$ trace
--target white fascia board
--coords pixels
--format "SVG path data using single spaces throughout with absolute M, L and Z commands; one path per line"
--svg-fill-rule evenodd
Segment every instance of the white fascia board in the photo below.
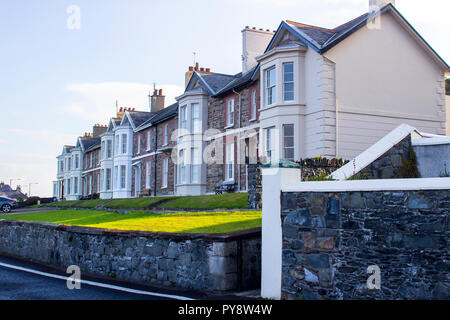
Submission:
M 391 179 L 381 180 L 377 179 L 373 180 L 332 181 L 308 182 L 300 182 L 292 183 L 288 185 L 282 186 L 282 192 L 348 192 L 371 191 L 408 191 L 431 190 L 450 190 L 450 178 L 420 178 L 416 179 Z

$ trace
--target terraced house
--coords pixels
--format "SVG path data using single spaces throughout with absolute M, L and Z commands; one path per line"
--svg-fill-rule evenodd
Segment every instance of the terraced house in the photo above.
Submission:
M 197 65 L 190 67 L 185 76 L 185 91 L 176 98 L 177 103 L 165 108 L 162 92 L 156 90 L 151 97 L 150 112 L 126 111 L 111 120 L 107 132 L 103 134 L 100 149 L 107 148 L 106 157 L 101 164 L 100 183 L 101 197 L 108 198 L 134 197 L 166 194 L 183 195 L 196 195 L 214 193 L 218 184 L 227 183 L 237 192 L 248 190 L 250 166 L 260 161 L 265 162 L 285 159 L 293 161 L 320 156 L 352 159 L 402 123 L 406 123 L 424 132 L 444 136 L 449 127 L 445 94 L 445 75 L 450 72 L 449 66 L 407 21 L 395 7 L 395 1 L 381 0 L 369 0 L 369 10 L 353 20 L 331 29 L 283 20 L 276 31 L 246 27 L 243 31 L 242 69 L 239 73 L 227 74 L 217 73 Z M 63 153 L 58 159 L 58 197 L 69 198 L 67 181 L 72 178 L 64 169 L 66 159 L 71 157 L 73 147 L 65 147 Z

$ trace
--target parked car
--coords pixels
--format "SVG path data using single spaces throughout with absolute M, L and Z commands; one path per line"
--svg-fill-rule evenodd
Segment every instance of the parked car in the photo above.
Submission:
M 16 200 L 4 197 L 0 197 L 0 212 L 5 213 L 9 213 L 18 206 Z

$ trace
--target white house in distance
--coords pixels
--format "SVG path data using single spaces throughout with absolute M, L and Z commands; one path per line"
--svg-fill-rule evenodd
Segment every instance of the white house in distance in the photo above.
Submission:
M 259 63 L 261 104 L 260 114 L 261 144 L 267 153 L 273 156 L 274 146 L 280 146 L 277 155 L 284 159 L 283 146 L 287 132 L 282 132 L 289 124 L 294 126 L 295 160 L 319 156 L 350 159 L 359 154 L 400 124 L 406 123 L 425 132 L 441 135 L 446 135 L 445 72 L 449 72 L 449 66 L 427 43 L 404 18 L 395 7 L 395 1 L 378 1 L 370 0 L 370 11 L 355 19 L 334 29 L 329 29 L 288 21 L 283 21 L 263 54 L 256 58 Z M 278 145 L 272 142 L 278 139 Z

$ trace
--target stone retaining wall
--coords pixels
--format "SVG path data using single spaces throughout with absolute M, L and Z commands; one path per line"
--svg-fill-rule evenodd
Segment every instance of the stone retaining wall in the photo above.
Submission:
M 195 234 L 171 234 L 142 232 L 112 231 L 100 229 L 78 227 L 60 226 L 54 224 L 0 220 L 0 253 L 32 260 L 65 268 L 71 265 L 78 265 L 82 271 L 93 275 L 110 276 L 118 279 L 148 282 L 154 284 L 189 289 L 213 291 L 222 291 L 254 289 L 260 287 L 261 263 L 261 230 L 257 229 L 221 235 Z
M 282 193 L 282 238 L 283 242 L 282 259 L 282 298 L 287 299 L 450 299 L 450 272 L 448 242 L 450 226 L 450 190 L 432 191 L 341 192 L 326 193 L 322 192 L 312 192 Z M 381 270 L 381 290 L 368 290 L 367 285 L 368 275 L 367 268 L 372 265 L 377 265 Z

